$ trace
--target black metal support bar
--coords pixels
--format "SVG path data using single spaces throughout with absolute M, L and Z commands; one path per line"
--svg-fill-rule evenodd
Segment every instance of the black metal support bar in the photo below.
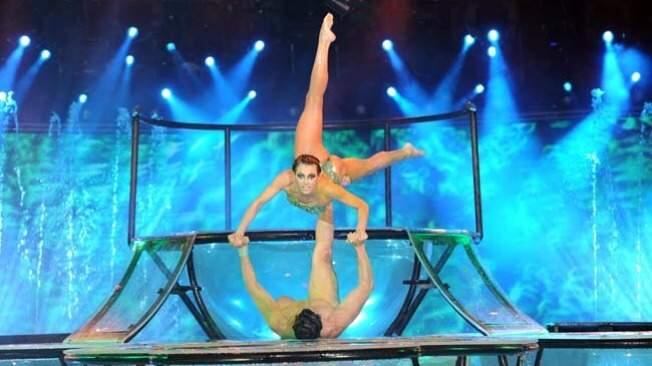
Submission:
M 251 241 L 279 242 L 280 241 L 311 241 L 315 240 L 315 234 L 314 230 L 267 230 L 263 231 L 248 231 L 247 234 Z M 410 240 L 407 230 L 399 228 L 372 228 L 367 230 L 368 240 Z M 196 238 L 193 245 L 201 244 L 218 243 L 228 243 L 228 236 L 232 231 L 223 231 L 219 232 L 195 232 Z M 459 234 L 468 236 L 468 232 L 459 230 L 451 230 L 425 229 L 411 229 L 410 233 L 418 235 L 430 235 L 447 236 Z M 345 240 L 348 233 L 355 230 L 350 228 L 348 229 L 339 229 L 334 231 L 335 239 L 341 240 Z M 141 240 L 148 240 L 150 237 L 142 237 Z
M 314 230 L 267 230 L 263 231 L 248 231 L 247 234 L 251 241 L 279 242 L 280 241 L 311 241 L 315 240 L 315 234 Z M 407 230 L 399 228 L 373 228 L 367 230 L 368 240 L 409 240 L 410 238 Z M 229 231 L 221 232 L 199 232 L 195 234 L 196 238 L 194 244 L 223 243 L 228 243 L 228 235 L 232 233 Z M 468 232 L 459 230 L 450 230 L 428 229 L 411 229 L 410 233 L 417 235 L 435 235 L 443 237 L 453 235 L 469 235 Z M 350 228 L 348 229 L 339 229 L 334 231 L 335 239 L 341 240 L 345 240 L 348 233 L 355 230 Z M 147 239 L 146 237 L 141 239 Z
M 392 199 L 391 169 L 390 165 L 384 169 L 385 189 L 385 225 L 391 228 L 392 224 L 392 206 L 393 208 Z M 388 152 L 391 148 L 391 133 L 390 126 L 387 121 L 384 126 L 384 150 Z
M 163 275 L 168 279 L 173 278 L 174 275 L 172 271 L 168 268 L 166 264 L 160 257 L 156 252 L 147 251 L 147 252 L 155 265 L 156 265 Z
M 534 364 L 534 366 L 540 366 L 542 360 L 544 348 L 543 347 L 539 347 L 536 353 Z
M 432 282 L 430 280 L 424 279 L 419 279 L 417 280 L 405 280 L 404 279 L 403 284 L 408 285 L 414 285 L 427 286 L 432 285 Z
M 456 247 L 455 245 L 448 245 L 444 251 L 441 255 L 434 267 L 434 272 L 438 274 L 440 273 L 444 266 L 450 258 L 453 252 Z
M 225 230 L 232 230 L 232 201 L 231 178 L 231 128 L 226 128 L 224 132 L 225 156 L 225 172 L 224 170 L 225 184 Z
M 377 119 L 365 120 L 333 121 L 324 124 L 324 129 L 350 129 L 356 127 L 381 127 L 388 122 L 392 127 L 402 125 L 408 125 L 416 123 L 443 121 L 466 116 L 470 113 L 468 107 L 463 110 L 448 113 L 415 117 L 411 117 L 393 118 L 381 120 Z M 291 131 L 296 129 L 296 123 L 268 124 L 243 124 L 233 125 L 206 123 L 194 123 L 173 121 L 140 117 L 140 121 L 148 124 L 171 128 L 176 128 L 198 130 L 224 130 L 228 128 L 234 131 Z
M 178 291 L 174 294 L 178 295 L 189 310 L 197 322 L 208 337 L 211 338 L 212 330 L 203 320 L 202 314 L 200 312 L 192 301 L 190 297 L 184 292 Z
M 269 230 L 267 231 L 251 231 L 247 232 L 247 236 L 253 241 L 277 242 L 280 241 L 311 241 L 315 240 L 315 234 L 314 230 Z M 390 228 L 384 229 L 368 229 L 367 232 L 370 240 L 379 239 L 398 239 L 407 240 L 408 236 L 406 231 L 402 229 Z M 221 243 L 228 243 L 228 236 L 231 232 L 203 232 L 197 233 L 197 238 L 194 244 Z M 345 240 L 347 234 L 353 231 L 353 229 L 343 229 L 339 230 L 335 230 L 335 239 Z
M 400 324 L 402 324 L 403 320 L 406 315 L 409 308 L 410 303 L 412 302 L 416 292 L 417 286 L 417 282 L 419 278 L 421 270 L 421 265 L 415 254 L 413 261 L 413 267 L 411 277 L 409 281 L 409 287 L 406 296 L 402 305 L 397 315 L 385 332 L 383 336 L 392 336 L 398 334 L 397 330 Z
M 398 324 L 396 331 L 396 335 L 401 336 L 407 327 L 410 322 L 412 318 L 423 301 L 427 293 L 429 292 L 430 288 L 421 288 L 419 291 L 410 303 L 405 314 L 405 315 L 400 324 Z
M 220 339 L 224 339 L 226 338 L 217 325 L 206 306 L 201 293 L 201 288 L 198 284 L 196 276 L 193 257 L 193 252 L 188 259 L 186 267 L 195 302 L 197 305 L 198 310 L 202 317 L 203 326 L 202 327 L 205 331 L 208 330 L 206 334 L 211 340 Z
M 392 324 L 391 329 L 394 335 L 400 336 L 404 331 L 424 299 L 431 287 L 421 288 L 415 297 L 416 286 L 420 284 L 429 284 L 433 286 L 434 285 L 431 279 L 423 280 L 414 280 L 414 268 L 418 267 L 417 279 L 420 275 L 421 266 L 417 256 L 415 255 L 412 280 L 410 284 L 410 289 L 413 292 L 408 291 L 409 299 L 407 296 L 399 314 Z M 452 254 L 453 250 L 457 246 L 449 245 L 440 256 L 434 268 L 434 272 L 438 274 L 442 269 Z
M 468 102 L 466 107 L 470 114 L 471 153 L 472 161 L 473 183 L 475 218 L 475 229 L 476 235 L 474 236 L 474 240 L 479 241 L 483 239 L 483 225 L 482 210 L 480 177 L 479 158 L 478 126 L 477 111 L 476 107 Z
M 503 355 L 498 355 L 497 357 L 499 366 L 509 366 L 509 362 L 508 361 L 507 356 Z
M 139 134 L 140 116 L 136 112 L 132 116 L 131 158 L 130 161 L 130 188 L 129 195 L 128 218 L 128 229 L 127 231 L 128 237 L 127 243 L 130 245 L 135 236 L 135 224 L 137 187 L 138 159 Z

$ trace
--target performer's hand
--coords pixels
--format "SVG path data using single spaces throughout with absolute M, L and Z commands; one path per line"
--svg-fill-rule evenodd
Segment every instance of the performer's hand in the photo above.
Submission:
M 349 186 L 347 185 L 351 184 L 351 178 L 348 176 L 343 176 L 341 179 L 340 184 L 343 186 Z
M 367 231 L 358 230 L 354 232 L 352 232 L 347 234 L 347 242 L 348 242 L 354 245 L 358 245 L 362 244 L 367 240 L 368 236 L 366 232 Z
M 227 236 L 230 244 L 237 248 L 243 247 L 249 243 L 249 238 L 241 233 L 235 232 Z

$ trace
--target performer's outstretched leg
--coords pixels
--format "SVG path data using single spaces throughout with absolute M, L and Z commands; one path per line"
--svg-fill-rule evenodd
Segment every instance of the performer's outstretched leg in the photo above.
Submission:
M 351 182 L 371 174 L 378 170 L 383 169 L 396 162 L 409 158 L 423 156 L 423 151 L 416 148 L 411 144 L 407 143 L 400 149 L 389 151 L 382 151 L 377 153 L 366 159 L 348 158 L 341 159 L 342 169 L 343 170 L 342 175 L 350 180 Z
M 309 88 L 306 98 L 304 109 L 297 124 L 295 140 L 295 157 L 302 154 L 310 154 L 318 158 L 322 163 L 328 158 L 329 154 L 323 145 L 322 139 L 323 119 L 323 100 L 328 82 L 328 54 L 331 43 L 335 40 L 335 36 L 331 29 L 333 22 L 333 16 L 329 12 L 324 19 L 320 31 L 318 45 L 312 70 Z

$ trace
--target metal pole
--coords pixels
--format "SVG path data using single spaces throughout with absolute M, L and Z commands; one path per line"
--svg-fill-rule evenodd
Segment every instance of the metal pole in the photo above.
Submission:
M 138 157 L 139 135 L 139 131 L 140 117 L 138 113 L 133 113 L 132 118 L 131 154 L 130 161 L 130 182 L 129 195 L 128 218 L 128 243 L 130 246 L 135 236 L 136 203 L 137 189 Z
M 475 227 L 476 235 L 475 240 L 478 241 L 483 238 L 483 225 L 482 208 L 480 182 L 479 153 L 478 131 L 477 108 L 469 102 L 466 107 L 470 114 L 471 149 L 472 159 L 473 181 L 474 198 L 475 218 Z
M 388 227 L 392 227 L 392 195 L 391 172 L 391 168 L 388 166 L 385 170 L 384 174 L 385 176 L 385 225 Z M 389 122 L 385 122 L 384 127 L 384 150 L 389 152 L 391 143 L 390 128 Z
M 225 183 L 224 181 L 225 189 L 225 226 L 226 230 L 231 230 L 232 222 L 232 201 L 231 193 L 232 195 L 231 182 L 231 129 L 227 127 L 224 131 L 225 147 L 224 153 L 225 155 L 224 171 Z

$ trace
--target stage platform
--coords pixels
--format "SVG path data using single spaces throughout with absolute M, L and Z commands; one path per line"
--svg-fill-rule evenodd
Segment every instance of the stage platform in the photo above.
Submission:
M 511 336 L 490 337 L 478 335 L 444 335 L 417 337 L 390 337 L 352 340 L 286 341 L 258 341 L 250 342 L 228 341 L 215 341 L 196 343 L 147 344 L 59 343 L 6 344 L 0 346 L 0 360 L 5 363 L 28 365 L 82 364 L 95 365 L 161 365 L 299 363 L 309 362 L 329 364 L 347 364 L 359 360 L 403 360 L 403 364 L 471 365 L 474 359 L 482 357 L 483 365 L 490 360 L 495 365 L 559 365 L 560 359 L 564 365 L 602 365 L 608 357 L 610 364 L 618 364 L 619 359 L 630 365 L 652 364 L 652 332 L 625 332 L 553 333 L 535 336 Z

